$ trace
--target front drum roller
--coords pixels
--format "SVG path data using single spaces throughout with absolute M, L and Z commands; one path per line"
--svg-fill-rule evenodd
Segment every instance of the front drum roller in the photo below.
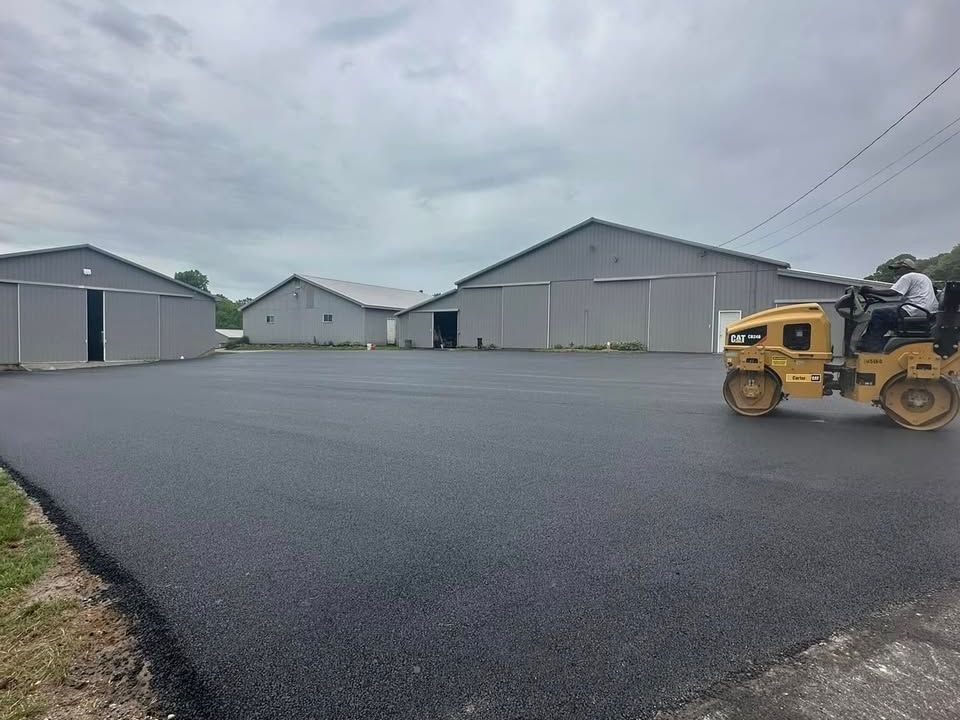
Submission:
M 728 405 L 737 413 L 746 416 L 755 417 L 764 415 L 772 411 L 778 405 L 782 398 L 782 385 L 775 373 L 766 368 L 763 372 L 734 369 L 727 374 L 723 387 L 723 396 Z
M 960 392 L 954 382 L 942 377 L 936 380 L 910 379 L 903 373 L 891 379 L 882 389 L 880 397 L 880 405 L 889 418 L 901 426 L 913 430 L 934 430 L 944 427 L 954 419 L 960 409 Z

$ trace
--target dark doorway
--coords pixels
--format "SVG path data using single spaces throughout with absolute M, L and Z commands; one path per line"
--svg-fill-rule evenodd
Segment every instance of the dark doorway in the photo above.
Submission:
M 443 311 L 441 312 L 434 312 L 434 348 L 449 348 L 457 346 L 458 332 L 457 319 L 458 311 Z
M 87 339 L 88 361 L 104 361 L 104 334 L 103 291 L 99 290 L 87 290 Z

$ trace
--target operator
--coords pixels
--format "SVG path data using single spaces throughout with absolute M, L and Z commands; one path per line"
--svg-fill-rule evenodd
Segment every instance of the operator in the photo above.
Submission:
M 882 352 L 886 342 L 885 336 L 887 332 L 896 328 L 898 323 L 898 307 L 905 303 L 912 303 L 903 308 L 910 315 L 922 315 L 921 307 L 931 313 L 936 313 L 939 306 L 932 282 L 928 276 L 918 271 L 915 260 L 908 258 L 903 258 L 887 266 L 895 272 L 897 280 L 891 288 L 903 297 L 894 304 L 887 304 L 873 308 L 868 328 L 860 342 L 860 349 L 869 352 Z

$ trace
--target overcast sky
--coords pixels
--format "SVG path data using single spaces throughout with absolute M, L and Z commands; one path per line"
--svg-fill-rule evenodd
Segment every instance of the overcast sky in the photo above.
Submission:
M 592 216 L 707 243 L 722 243 L 799 195 L 880 132 L 959 64 L 960 3 L 887 1 L 709 2 L 569 2 L 546 0 L 435 2 L 197 1 L 4 0 L 0 13 L 0 252 L 89 242 L 166 272 L 195 267 L 210 275 L 212 289 L 234 297 L 253 296 L 295 271 L 435 292 L 451 287 L 454 280 Z M 930 255 L 960 242 L 960 136 L 849 210 L 768 254 L 806 269 L 860 276 L 896 252 Z M 809 201 L 763 230 L 773 230 L 867 176 L 960 115 L 960 75 Z M 744 247 L 754 252 L 790 234 L 786 232 Z

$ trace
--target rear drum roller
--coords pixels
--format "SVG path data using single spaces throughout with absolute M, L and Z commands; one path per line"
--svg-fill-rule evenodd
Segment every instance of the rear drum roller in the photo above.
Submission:
M 778 405 L 782 398 L 782 388 L 779 378 L 772 372 L 768 370 L 761 372 L 734 369 L 728 373 L 723 386 L 723 396 L 729 407 L 739 414 L 753 417 L 765 415 L 770 412 Z
M 960 392 L 953 382 L 944 378 L 933 380 L 910 379 L 903 373 L 889 380 L 881 392 L 880 404 L 889 418 L 903 427 L 914 430 L 936 430 L 950 423 L 956 416 L 960 407 Z

